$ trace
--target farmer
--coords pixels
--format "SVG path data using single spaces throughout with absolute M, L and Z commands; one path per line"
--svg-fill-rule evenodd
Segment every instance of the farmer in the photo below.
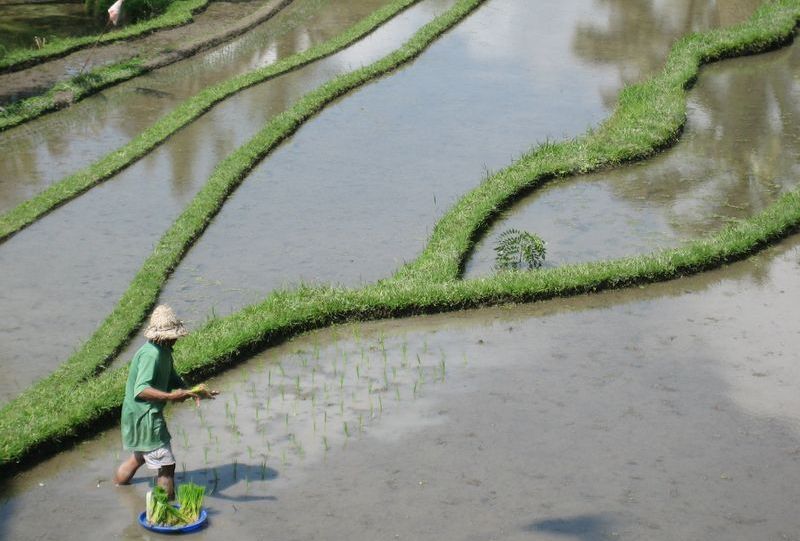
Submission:
M 170 444 L 171 437 L 163 416 L 163 409 L 167 402 L 180 402 L 192 397 L 199 403 L 200 398 L 213 398 L 218 392 L 204 389 L 194 392 L 184 389 L 188 386 L 173 368 L 172 349 L 176 341 L 189 333 L 168 305 L 160 305 L 155 308 L 144 334 L 148 341 L 137 351 L 131 362 L 121 414 L 121 430 L 124 449 L 134 452 L 116 471 L 115 482 L 119 485 L 128 484 L 138 469 L 146 462 L 148 469 L 157 470 L 157 484 L 166 490 L 171 500 L 174 496 L 174 481 L 175 461 Z

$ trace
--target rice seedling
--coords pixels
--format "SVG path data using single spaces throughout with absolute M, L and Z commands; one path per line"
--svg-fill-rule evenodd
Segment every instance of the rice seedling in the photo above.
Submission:
M 323 435 L 322 438 L 323 447 L 325 452 L 327 452 L 330 448 L 327 437 Z
M 262 481 L 266 479 L 267 473 L 267 464 L 266 460 L 263 460 L 260 464 L 260 478 Z
M 343 431 L 345 435 L 346 438 L 349 438 L 350 434 L 347 422 L 345 421 L 343 421 Z
M 378 396 L 379 412 L 382 416 L 383 410 L 382 398 L 380 394 Z
M 232 471 L 233 479 L 234 481 L 238 480 L 238 461 L 236 457 L 234 457 L 232 464 Z
M 364 430 L 364 426 L 363 415 L 361 414 L 359 414 L 359 432 L 363 432 Z
M 203 446 L 204 465 L 208 465 L 209 463 L 208 457 L 209 449 L 207 446 Z

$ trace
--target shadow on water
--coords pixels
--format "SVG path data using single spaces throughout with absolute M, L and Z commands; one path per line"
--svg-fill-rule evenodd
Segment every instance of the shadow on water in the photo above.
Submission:
M 608 535 L 613 522 L 609 517 L 598 514 L 588 514 L 570 517 L 547 519 L 535 521 L 525 526 L 522 530 L 533 533 L 537 532 L 568 536 L 583 541 L 600 541 L 608 539 Z

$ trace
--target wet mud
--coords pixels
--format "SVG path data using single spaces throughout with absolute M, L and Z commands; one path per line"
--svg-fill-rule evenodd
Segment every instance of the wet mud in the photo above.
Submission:
M 242 538 L 322 539 L 331 537 L 361 539 L 687 539 L 797 539 L 797 451 L 800 446 L 800 404 L 794 391 L 800 382 L 795 353 L 800 343 L 796 324 L 800 286 L 800 239 L 795 237 L 748 260 L 699 276 L 646 287 L 527 305 L 332 328 L 304 335 L 258 356 L 208 383 L 224 391 L 215 402 L 171 406 L 168 421 L 178 462 L 178 479 L 206 484 L 211 525 L 196 538 L 218 537 L 221 533 Z M 142 508 L 150 474 L 141 470 L 132 487 L 113 488 L 108 476 L 121 457 L 118 430 L 112 430 L 0 484 L 0 536 L 16 539 L 152 539 L 134 520 Z
M 717 230 L 734 220 L 750 216 L 764 209 L 782 194 L 795 188 L 800 170 L 800 85 L 795 75 L 800 67 L 800 46 L 794 45 L 765 55 L 721 62 L 705 67 L 688 100 L 688 122 L 679 142 L 664 153 L 640 163 L 551 183 L 514 204 L 484 235 L 466 266 L 466 277 L 492 273 L 495 262 L 494 250 L 500 233 L 512 228 L 535 232 L 548 243 L 546 266 L 648 253 L 656 248 L 670 247 Z

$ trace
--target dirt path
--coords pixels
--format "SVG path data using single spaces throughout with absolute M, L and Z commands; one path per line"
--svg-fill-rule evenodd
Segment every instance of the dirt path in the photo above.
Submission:
M 68 79 L 78 74 L 85 63 L 85 71 L 101 66 L 124 61 L 137 56 L 146 59 L 145 65 L 149 70 L 165 66 L 231 39 L 272 17 L 293 0 L 248 0 L 237 2 L 212 2 L 204 12 L 195 15 L 193 23 L 175 28 L 167 29 L 136 39 L 112 43 L 92 49 L 83 49 L 61 58 L 55 59 L 17 72 L 0 74 L 0 105 L 40 93 L 60 81 Z

